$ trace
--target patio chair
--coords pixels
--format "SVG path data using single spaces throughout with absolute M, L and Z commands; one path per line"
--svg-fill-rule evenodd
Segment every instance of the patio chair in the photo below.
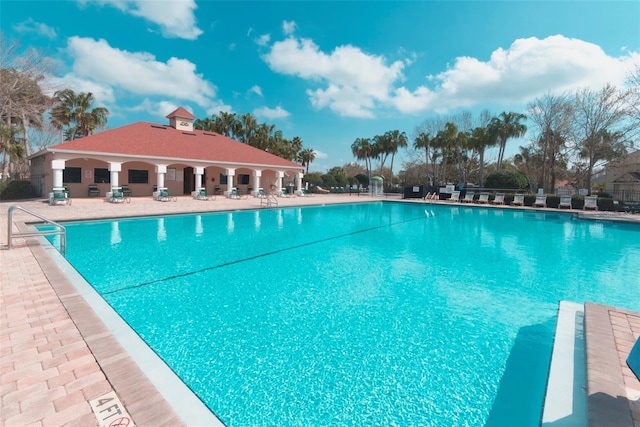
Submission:
M 88 197 L 100 197 L 100 190 L 98 186 L 94 184 L 92 184 L 88 186 Z
M 114 203 L 130 203 L 130 198 L 126 197 L 121 187 L 114 187 L 113 189 L 112 187 L 111 195 L 108 199 L 109 202 Z
M 49 201 L 50 205 L 59 205 L 57 204 L 66 205 L 71 205 L 71 200 L 69 197 L 68 193 L 65 189 L 59 188 L 54 188 L 51 196 Z
M 535 200 L 533 206 L 536 207 L 541 207 L 546 208 L 547 204 L 546 203 L 547 196 L 545 195 L 538 195 Z
M 566 208 L 568 209 L 572 209 L 572 197 L 570 196 L 562 196 L 561 195 L 560 200 L 558 207 L 560 209 Z
M 460 198 L 460 191 L 453 191 L 450 198 L 446 200 L 449 202 L 458 202 L 460 201 L 459 196 Z
M 638 380 L 640 380 L 640 337 L 636 342 L 632 348 L 626 361 L 627 364 Z
M 476 203 L 483 204 L 488 204 L 489 202 L 489 193 L 487 192 L 481 192 L 479 197 Z
M 469 191 L 467 192 L 466 192 L 465 196 L 461 201 L 461 202 L 466 203 L 472 203 L 474 200 L 475 191 Z
M 132 191 L 128 186 L 127 184 L 123 184 L 121 187 L 123 193 L 125 197 L 131 197 L 132 195 Z
M 196 194 L 195 198 L 198 200 L 210 200 L 210 198 L 206 193 L 206 189 L 201 187 Z
M 521 193 L 518 193 L 514 195 L 514 199 L 511 203 L 511 205 L 518 206 L 524 206 L 524 199 L 525 195 Z
M 315 195 L 312 193 L 308 190 L 304 188 L 300 190 L 300 192 L 301 196 L 306 197 L 312 197 Z
M 583 210 L 593 210 L 598 211 L 597 198 L 596 196 L 585 196 Z
M 158 189 L 158 193 L 157 200 L 160 201 L 164 202 L 171 201 L 175 202 L 177 201 L 177 197 L 170 196 L 167 188 L 160 188 Z
M 491 204 L 499 205 L 503 205 L 504 203 L 505 193 L 496 193 L 495 197 L 491 202 Z

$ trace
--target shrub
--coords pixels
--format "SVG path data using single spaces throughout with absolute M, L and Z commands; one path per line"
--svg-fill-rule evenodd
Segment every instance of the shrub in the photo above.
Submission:
M 8 181 L 0 182 L 0 200 L 11 200 L 24 199 L 35 198 L 39 196 L 31 185 L 30 181 L 26 181 Z
M 492 173 L 488 176 L 485 182 L 485 186 L 488 188 L 507 189 L 525 189 L 528 185 L 528 181 L 525 175 L 518 171 L 511 171 L 503 170 Z

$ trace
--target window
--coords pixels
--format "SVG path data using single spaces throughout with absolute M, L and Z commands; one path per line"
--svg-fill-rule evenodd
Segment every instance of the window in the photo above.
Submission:
M 128 172 L 128 183 L 131 184 L 146 184 L 149 182 L 148 175 L 148 170 L 140 170 L 130 169 Z
M 110 183 L 110 173 L 108 169 L 104 168 L 94 168 L 94 183 Z
M 228 176 L 225 174 L 221 173 L 220 176 L 220 183 L 221 185 L 225 185 L 227 184 Z
M 79 167 L 66 167 L 63 171 L 63 183 L 82 183 L 82 169 Z
M 240 185 L 248 185 L 250 181 L 250 175 L 246 174 L 239 174 L 238 176 L 237 183 Z

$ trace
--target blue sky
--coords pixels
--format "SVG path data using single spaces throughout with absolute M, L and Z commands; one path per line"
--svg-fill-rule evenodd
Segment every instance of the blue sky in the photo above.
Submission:
M 221 110 L 256 115 L 260 121 L 275 124 L 287 138 L 300 137 L 306 148 L 316 149 L 317 157 L 310 169 L 317 172 L 353 161 L 350 146 L 357 137 L 370 137 L 395 129 L 406 132 L 412 142 L 417 128 L 428 116 L 481 110 L 526 112 L 526 103 L 546 93 L 567 93 L 583 87 L 599 88 L 606 82 L 621 86 L 633 65 L 640 63 L 640 1 L 260 1 L 166 1 L 130 0 L 30 1 L 3 0 L 0 6 L 0 26 L 6 37 L 19 40 L 22 46 L 42 48 L 57 66 L 46 87 L 50 91 L 66 87 L 94 94 L 99 104 L 110 109 L 109 128 L 137 121 L 166 122 L 165 115 L 181 105 L 202 119 Z M 514 155 L 527 138 L 510 143 L 506 155 Z M 396 160 L 394 170 L 399 171 L 401 162 Z

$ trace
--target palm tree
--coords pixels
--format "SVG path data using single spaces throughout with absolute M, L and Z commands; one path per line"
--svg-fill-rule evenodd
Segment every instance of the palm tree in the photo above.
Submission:
M 252 141 L 254 137 L 254 134 L 258 125 L 255 117 L 251 113 L 247 113 L 240 116 L 239 121 L 241 125 L 238 136 L 241 141 L 247 144 L 252 145 Z
M 370 157 L 375 158 L 380 160 L 380 175 L 383 175 L 384 164 L 390 152 L 389 146 L 390 144 L 389 136 L 386 134 L 382 135 L 378 135 L 374 136 L 373 141 Z
M 306 171 L 305 174 L 309 174 L 309 166 L 312 161 L 315 160 L 316 155 L 314 150 L 310 148 L 306 148 L 308 149 L 303 149 L 299 152 L 298 157 L 299 161 L 301 161 L 302 165 L 306 167 Z
M 486 148 L 496 145 L 497 141 L 497 134 L 491 126 L 485 127 L 481 126 L 472 130 L 468 143 L 469 147 L 477 152 L 479 156 L 479 174 L 478 183 L 481 188 L 484 184 L 484 156 Z
M 93 134 L 98 129 L 106 126 L 109 112 L 106 108 L 102 107 L 91 108 L 95 98 L 91 92 L 86 93 L 82 92 L 76 94 L 72 89 L 66 89 L 54 93 L 54 106 L 51 113 L 51 123 L 62 132 L 65 126 L 73 129 L 67 133 L 71 140 Z
M 429 133 L 420 132 L 416 137 L 413 145 L 414 149 L 425 149 L 425 165 L 427 177 L 427 181 L 429 185 L 433 185 L 432 179 L 429 179 L 430 176 L 429 171 L 429 164 L 430 156 L 429 154 L 430 150 L 430 146 L 432 138 Z
M 520 113 L 510 112 L 502 112 L 498 117 L 493 119 L 490 126 L 495 126 L 495 131 L 497 132 L 500 145 L 497 164 L 497 171 L 501 170 L 507 140 L 510 138 L 517 138 L 523 136 L 526 132 L 527 126 L 519 122 L 526 119 L 526 115 Z
M 373 147 L 370 138 L 357 138 L 351 146 L 352 152 L 355 157 L 360 160 L 364 160 L 369 178 L 371 174 L 371 160 L 373 153 Z
M 398 130 L 395 130 L 386 132 L 386 137 L 388 141 L 388 145 L 387 148 L 392 156 L 391 161 L 391 172 L 393 176 L 393 166 L 395 154 L 398 152 L 399 148 L 406 148 L 408 144 L 408 139 L 405 132 L 401 132 Z

